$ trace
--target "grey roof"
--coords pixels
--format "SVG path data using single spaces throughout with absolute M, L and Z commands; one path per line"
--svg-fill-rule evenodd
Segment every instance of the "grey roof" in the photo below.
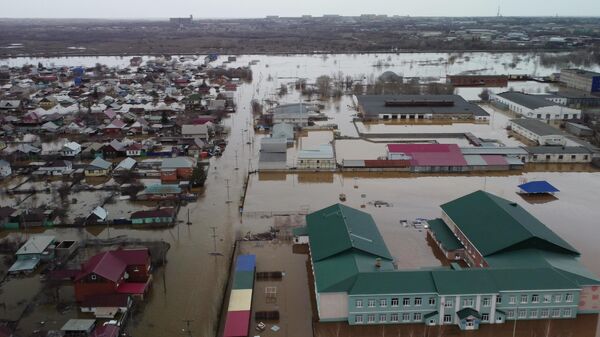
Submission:
M 126 157 L 128 158 L 123 159 L 117 166 L 115 170 L 130 170 L 137 164 L 136 160 L 130 157 Z
M 315 107 L 304 103 L 294 103 L 290 104 L 286 104 L 280 105 L 272 109 L 271 112 L 274 114 L 286 114 L 290 113 L 295 114 L 304 114 L 309 115 L 307 114 L 311 111 L 316 111 Z
M 475 116 L 490 116 L 487 112 L 477 105 L 467 101 L 459 95 L 361 95 L 357 97 L 358 103 L 362 108 L 364 112 L 367 116 L 375 116 L 382 113 L 389 114 L 471 114 Z M 453 103 L 449 106 L 385 106 L 386 101 L 440 102 L 441 101 Z
M 486 161 L 480 156 L 482 155 L 464 155 L 464 158 L 468 165 L 471 166 L 486 166 L 488 165 Z
M 584 147 L 580 146 L 539 146 L 535 147 L 527 147 L 526 150 L 531 154 L 591 154 L 590 150 Z
M 587 78 L 592 78 L 600 76 L 600 73 L 587 70 L 583 69 L 571 68 L 567 69 L 562 69 L 561 72 L 568 72 L 575 73 L 580 76 L 589 77 Z
M 474 154 L 481 155 L 527 155 L 527 151 L 520 147 L 466 147 L 460 149 L 463 155 L 476 155 Z
M 281 152 L 285 153 L 287 150 L 287 140 L 284 138 L 262 138 L 261 141 L 261 147 L 260 151 L 263 152 L 277 152 L 281 153 Z
M 563 135 L 563 132 L 556 128 L 551 126 L 548 124 L 536 119 L 522 118 L 520 119 L 512 119 L 511 122 L 518 125 L 523 128 L 524 128 L 535 134 L 540 136 L 559 135 Z
M 113 164 L 99 157 L 97 157 L 90 163 L 89 163 L 87 168 L 90 169 L 100 168 L 101 169 L 109 169 L 112 165 Z
M 37 235 L 32 237 L 22 246 L 20 248 L 16 253 L 17 255 L 28 254 L 40 254 L 55 240 L 55 236 L 41 235 Z
M 543 107 L 553 106 L 557 105 L 557 104 L 548 100 L 541 96 L 532 95 L 526 94 L 519 92 L 514 92 L 511 91 L 498 94 L 496 95 L 506 99 L 514 103 L 525 107 L 531 109 L 537 109 Z
M 297 154 L 298 159 L 330 159 L 334 158 L 333 147 L 329 144 L 324 144 L 314 149 L 305 149 L 298 151 L 298 156 Z
M 272 138 L 280 138 L 293 139 L 294 137 L 294 130 L 292 125 L 291 124 L 283 123 L 277 123 L 279 124 L 274 124 L 272 130 Z
M 283 153 L 279 152 L 260 152 L 259 157 L 259 161 L 262 162 L 283 162 L 283 163 L 287 162 L 287 155 L 284 151 Z
M 188 157 L 175 157 L 173 158 L 164 158 L 161 165 L 161 169 L 166 169 L 187 168 L 191 168 L 193 167 L 195 162 L 192 158 Z
M 95 319 L 69 319 L 61 329 L 63 331 L 91 331 L 93 327 L 95 324 Z

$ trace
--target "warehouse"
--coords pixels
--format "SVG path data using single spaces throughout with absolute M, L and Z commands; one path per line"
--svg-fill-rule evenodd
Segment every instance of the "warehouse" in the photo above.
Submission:
M 510 127 L 513 132 L 533 142 L 543 146 L 546 145 L 557 145 L 561 146 L 566 145 L 567 141 L 563 132 L 553 127 L 542 121 L 534 119 L 524 118 L 519 119 L 514 119 L 510 121 Z
M 357 107 L 360 114 L 367 120 L 408 120 L 431 119 L 461 119 L 485 121 L 489 119 L 489 114 L 478 105 L 468 102 L 460 96 L 456 95 L 361 95 L 356 97 Z
M 491 100 L 493 104 L 501 108 L 507 109 L 521 116 L 534 119 L 547 120 L 558 120 L 579 119 L 581 116 L 581 110 L 570 108 L 556 103 L 548 99 L 544 98 L 544 95 L 531 95 L 519 92 L 508 91 L 503 93 L 491 95 Z
M 587 148 L 580 146 L 538 146 L 536 147 L 530 147 L 526 148 L 529 154 L 529 162 L 534 163 L 590 163 L 592 160 L 592 152 Z
M 568 87 L 573 88 L 584 91 L 588 93 L 595 92 L 600 92 L 600 73 L 585 70 L 581 69 L 562 69 L 560 75 L 560 81 L 564 83 Z

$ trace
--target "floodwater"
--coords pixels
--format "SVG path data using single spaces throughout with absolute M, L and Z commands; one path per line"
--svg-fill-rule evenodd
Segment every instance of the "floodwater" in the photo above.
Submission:
M 157 230 L 94 228 L 94 234 L 85 229 L 49 229 L 47 233 L 57 235 L 59 239 L 85 239 L 93 235 L 111 237 L 120 235 L 149 240 L 164 240 L 171 245 L 166 266 L 155 273 L 152 291 L 143 307 L 143 314 L 135 316 L 128 328 L 133 337 L 178 336 L 185 326 L 183 320 L 192 320 L 190 328 L 197 336 L 212 336 L 216 331 L 234 240 L 251 231 L 256 233 L 268 230 L 273 224 L 272 213 L 279 212 L 291 214 L 317 210 L 337 202 L 340 193 L 346 193 L 349 206 L 360 207 L 373 215 L 399 265 L 406 267 L 413 265 L 436 265 L 440 263 L 426 245 L 423 233 L 400 225 L 402 219 L 428 218 L 440 216 L 439 205 L 477 189 L 484 189 L 520 203 L 581 251 L 583 263 L 600 276 L 600 247 L 597 243 L 597 192 L 600 187 L 600 173 L 570 173 L 552 172 L 491 176 L 424 176 L 393 174 L 295 174 L 251 175 L 242 218 L 239 213 L 240 201 L 247 172 L 257 169 L 258 137 L 248 123 L 252 120 L 250 105 L 252 99 L 260 100 L 277 99 L 276 90 L 283 83 L 289 83 L 302 76 L 312 82 L 320 75 L 340 72 L 355 77 L 375 77 L 389 69 L 405 76 L 426 76 L 439 77 L 477 69 L 481 74 L 520 73 L 547 75 L 559 69 L 542 67 L 536 54 L 523 54 L 513 69 L 509 65 L 513 60 L 513 54 L 466 53 L 453 64 L 444 63 L 450 54 L 419 53 L 413 54 L 242 56 L 231 66 L 246 65 L 252 60 L 261 60 L 253 67 L 254 83 L 240 85 L 236 94 L 238 111 L 223 123 L 231 128 L 226 151 L 222 157 L 211 159 L 206 188 L 197 201 L 181 208 L 178 225 L 169 229 Z M 524 179 L 547 179 L 561 190 L 557 200 L 547 203 L 525 203 L 515 194 L 516 186 Z M 325 105 L 324 111 L 331 119 L 326 123 L 337 122 L 343 135 L 356 136 L 356 130 L 350 121 L 356 112 L 349 108 L 352 99 L 345 97 L 338 101 L 320 102 Z M 93 66 L 96 62 L 112 65 L 127 65 L 129 58 L 107 57 L 35 59 L 22 58 L 1 60 L 0 64 L 48 63 Z M 281 101 L 297 101 L 301 99 L 297 92 L 293 91 Z M 17 333 L 28 333 L 38 326 L 21 325 Z M 373 204 L 379 200 L 389 202 L 389 207 L 377 207 Z M 491 138 L 487 133 L 496 129 L 486 129 L 476 136 Z M 376 62 L 383 59 L 390 67 L 375 67 Z M 211 255 L 213 244 L 222 256 Z M 29 291 L 24 284 L 13 291 Z M 309 137 L 302 145 L 312 145 L 313 138 Z M 313 143 L 329 139 L 319 135 Z M 192 224 L 186 225 L 188 213 Z M 530 90 L 543 90 L 538 85 Z M 217 235 L 213 240 L 212 227 Z M 40 314 L 39 321 L 46 319 Z

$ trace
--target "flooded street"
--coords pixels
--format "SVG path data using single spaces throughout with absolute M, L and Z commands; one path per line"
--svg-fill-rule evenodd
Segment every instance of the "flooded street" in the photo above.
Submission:
M 250 103 L 253 98 L 262 101 L 276 98 L 276 89 L 301 77 L 311 82 L 321 75 L 330 75 L 337 72 L 359 78 L 379 75 L 389 69 L 405 76 L 424 76 L 439 77 L 476 69 L 485 74 L 520 73 L 540 76 L 552 74 L 559 69 L 541 67 L 537 54 L 523 54 L 515 68 L 508 67 L 513 58 L 512 54 L 466 53 L 453 64 L 446 63 L 449 54 L 422 54 L 316 55 L 266 56 L 241 55 L 231 66 L 246 65 L 253 60 L 261 60 L 252 67 L 254 82 L 239 85 L 236 93 L 237 111 L 222 122 L 231 129 L 227 139 L 228 145 L 222 157 L 211 158 L 206 185 L 198 200 L 180 208 L 177 225 L 169 229 L 145 230 L 124 228 L 50 229 L 45 233 L 57 235 L 59 239 L 109 238 L 122 235 L 146 240 L 164 240 L 171 246 L 167 256 L 168 263 L 154 274 L 153 286 L 140 315 L 135 316 L 127 328 L 133 337 L 180 336 L 185 324 L 182 320 L 192 320 L 190 327 L 195 336 L 213 336 L 216 331 L 234 242 L 248 232 L 258 233 L 271 229 L 274 214 L 305 214 L 339 202 L 341 192 L 347 196 L 346 204 L 372 214 L 397 264 L 403 268 L 441 265 L 427 244 L 424 232 L 401 226 L 400 220 L 439 217 L 441 204 L 480 189 L 517 202 L 581 251 L 583 264 L 596 274 L 600 276 L 600 262 L 598 192 L 600 188 L 600 172 L 527 172 L 522 174 L 481 176 L 475 175 L 435 175 L 357 173 L 250 174 L 245 203 L 240 204 L 246 177 L 258 167 L 259 135 L 254 135 Z M 350 108 L 352 97 L 344 96 L 338 101 L 321 102 L 329 119 L 326 123 L 338 123 L 341 135 L 357 137 L 358 133 L 351 121 L 356 112 Z M 546 179 L 559 189 L 558 199 L 547 203 L 528 203 L 515 193 L 520 182 Z M 506 136 L 507 117 L 484 107 L 494 114 L 488 124 L 470 124 L 466 130 L 484 138 L 498 138 L 508 146 L 520 146 L 520 142 Z M 41 61 L 72 65 L 93 65 L 98 62 L 113 65 L 127 65 L 128 58 L 106 57 L 89 58 L 23 59 L 0 60 L 0 64 L 14 65 Z M 360 144 L 345 140 L 342 149 L 346 159 L 363 159 L 365 153 L 375 157 L 381 155 L 381 144 Z M 333 140 L 333 132 L 311 132 L 310 137 L 302 138 L 296 148 L 289 149 L 288 163 L 294 162 L 293 155 L 300 148 L 314 147 Z M 410 132 L 452 132 L 456 128 L 465 131 L 464 124 L 410 126 Z M 115 205 L 108 205 L 110 213 L 126 215 L 129 211 L 127 202 L 118 201 Z M 543 92 L 548 85 L 536 82 L 519 84 L 532 92 Z M 369 133 L 381 132 L 379 124 L 359 125 L 359 130 Z M 303 99 L 297 91 L 291 91 L 281 102 L 297 102 Z M 36 285 L 21 283 L 5 291 L 23 292 Z M 457 91 L 473 100 L 480 91 L 470 88 Z M 99 198 L 101 193 L 81 192 L 81 199 Z M 399 125 L 385 131 L 400 132 L 408 127 Z M 373 66 L 381 58 L 390 65 L 385 67 Z M 6 196 L 0 196 L 1 206 L 11 205 Z M 44 196 L 34 202 L 51 202 L 51 196 Z M 82 214 L 92 203 L 81 203 Z M 377 206 L 375 201 L 384 201 L 388 206 Z M 218 255 L 212 254 L 215 241 Z M 10 233 L 16 237 L 25 233 Z M 29 327 L 20 327 L 24 333 Z M 504 91 L 508 88 L 493 88 Z M 214 227 L 216 238 L 212 237 Z

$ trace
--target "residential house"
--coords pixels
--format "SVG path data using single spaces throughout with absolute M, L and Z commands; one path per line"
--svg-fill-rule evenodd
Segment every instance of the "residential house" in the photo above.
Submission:
M 259 171 L 278 170 L 285 170 L 287 167 L 287 140 L 283 138 L 261 138 L 261 147 L 259 155 L 259 162 L 258 167 Z
M 118 293 L 114 294 L 93 296 L 86 297 L 79 305 L 81 312 L 86 313 L 92 313 L 95 318 L 106 319 L 113 319 L 120 315 L 125 315 L 131 307 L 133 303 L 131 297 L 127 294 L 122 294 Z
M 543 120 L 560 120 L 577 119 L 581 118 L 581 110 L 570 108 L 556 103 L 541 96 L 509 91 L 498 94 L 492 94 L 490 98 L 493 104 L 502 108 L 506 108 L 517 114 L 527 118 Z
M 117 135 L 121 133 L 125 130 L 126 126 L 126 123 L 119 119 L 114 119 L 112 122 L 103 128 L 103 132 L 106 134 L 113 135 Z
M 173 182 L 182 179 L 186 180 L 191 178 L 193 170 L 196 165 L 196 160 L 190 157 L 177 157 L 173 158 L 163 158 L 160 170 L 161 172 L 161 181 L 166 182 Z
M 32 272 L 42 261 L 48 261 L 54 258 L 54 250 L 56 241 L 54 236 L 42 235 L 33 236 L 24 244 L 19 249 L 16 253 L 16 262 L 9 268 L 8 272 L 11 273 Z
M 113 164 L 101 158 L 97 157 L 91 162 L 87 166 L 84 171 L 85 177 L 93 177 L 106 176 L 108 175 Z
M 187 147 L 186 152 L 187 150 L 187 155 L 196 159 L 201 157 L 202 153 L 207 145 L 206 146 L 206 142 L 199 138 L 193 138 L 192 142 Z
M 7 207 L 0 207 L 0 228 L 9 229 L 18 229 L 19 225 L 18 214 L 17 210 L 11 207 L 5 206 Z
M 8 112 L 14 112 L 20 109 L 21 107 L 21 101 L 19 100 L 0 100 L 0 110 Z
M 108 213 L 105 208 L 101 206 L 97 206 L 97 207 L 93 209 L 91 213 L 88 217 L 85 222 L 86 225 L 90 225 L 101 224 L 106 223 L 108 217 Z
M 73 170 L 72 162 L 65 160 L 56 160 L 46 164 L 38 169 L 38 172 L 43 173 L 49 175 L 63 175 L 71 173 Z
M 22 211 L 15 216 L 19 219 L 20 224 L 22 228 L 41 227 L 50 227 L 54 225 L 55 214 L 52 210 L 40 209 L 29 209 Z
M 311 112 L 316 114 L 312 106 L 309 106 L 303 103 L 297 104 L 291 104 L 281 105 L 271 110 L 272 122 L 274 124 L 288 124 L 292 125 L 297 128 L 300 128 L 308 126 Z
M 143 153 L 143 148 L 142 144 L 136 142 L 130 144 L 125 147 L 125 152 L 128 157 L 141 156 Z
M 116 174 L 130 172 L 135 168 L 137 164 L 136 160 L 130 157 L 126 157 L 128 158 L 123 159 L 115 168 L 113 172 Z
M 209 139 L 209 132 L 208 123 L 204 123 L 206 124 L 188 124 L 182 125 L 181 129 L 181 133 L 183 137 L 190 138 L 198 138 L 205 139 L 205 140 Z
M 97 254 L 83 264 L 81 270 L 77 275 L 74 280 L 75 297 L 78 302 L 82 302 L 91 297 L 102 296 L 108 296 L 118 294 L 124 294 L 142 298 L 148 290 L 151 282 L 151 261 L 149 252 L 147 248 L 139 249 L 125 249 L 108 251 Z
M 182 193 L 182 189 L 177 185 L 157 184 L 153 184 L 146 187 L 143 191 L 138 194 L 138 199 L 143 200 L 175 200 L 179 199 Z
M 81 145 L 76 142 L 69 142 L 65 144 L 64 143 L 61 153 L 63 157 L 74 157 L 80 154 L 81 152 Z
M 161 209 L 139 211 L 132 213 L 130 218 L 133 225 L 161 225 L 171 224 L 175 219 L 175 212 L 173 208 L 159 208 Z

